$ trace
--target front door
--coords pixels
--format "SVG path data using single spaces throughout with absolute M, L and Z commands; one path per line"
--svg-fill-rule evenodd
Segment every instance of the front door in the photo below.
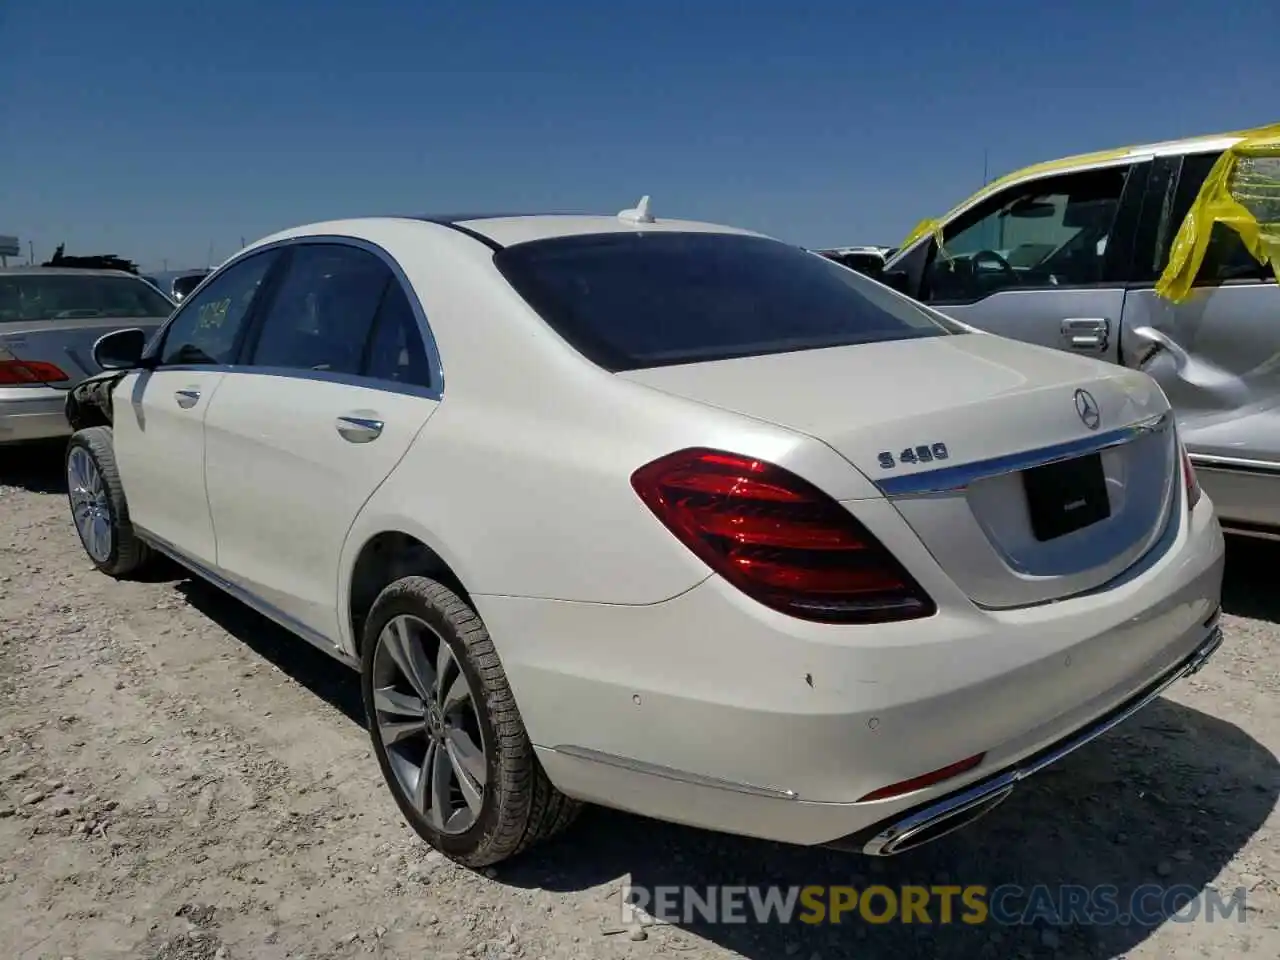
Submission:
M 1125 297 L 1124 271 L 1132 243 L 1133 218 L 1126 212 L 1141 201 L 1148 164 L 1127 164 L 1041 178 L 1007 187 L 943 226 L 943 247 L 930 242 L 914 254 L 926 260 L 918 272 L 917 298 L 964 323 L 995 334 L 1111 361 L 1119 361 L 1119 333 Z
M 132 522 L 194 560 L 211 566 L 217 553 L 205 489 L 205 419 L 212 400 L 225 378 L 225 365 L 233 359 L 246 320 L 277 253 L 269 251 L 245 258 L 231 267 L 178 309 L 151 353 L 155 358 L 155 368 L 127 375 L 113 392 L 113 441 Z
M 281 612 L 337 645 L 339 639 L 338 564 L 345 538 L 362 506 L 398 463 L 437 406 L 437 393 L 407 291 L 380 256 L 357 246 L 325 242 L 293 245 L 288 267 L 246 346 L 247 363 L 227 376 L 210 409 L 206 426 L 205 478 L 217 544 L 217 563 L 223 574 Z

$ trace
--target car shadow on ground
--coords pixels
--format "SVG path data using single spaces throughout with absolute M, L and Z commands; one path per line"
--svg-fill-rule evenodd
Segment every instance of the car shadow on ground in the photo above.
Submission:
M 67 489 L 64 471 L 64 456 L 66 449 L 66 438 L 0 446 L 0 486 L 11 486 L 37 493 L 65 494 Z
M 854 908 L 841 923 L 733 924 L 704 922 L 690 900 L 689 915 L 668 915 L 675 927 L 751 958 L 856 956 L 860 958 L 1024 956 L 1118 957 L 1137 946 L 1161 923 L 1186 922 L 1171 915 L 1181 909 L 1203 922 L 1207 906 L 1183 905 L 1205 890 L 1272 813 L 1280 793 L 1280 766 L 1273 755 L 1236 726 L 1162 698 L 1108 735 L 1039 775 L 983 820 L 926 846 L 885 860 L 716 835 L 593 808 L 563 839 L 498 871 L 502 882 L 523 887 L 582 891 L 629 875 L 629 883 L 657 898 L 656 887 L 692 887 L 705 898 L 708 886 L 883 886 L 900 896 L 903 886 L 985 886 L 993 914 L 981 925 L 964 922 L 959 895 L 951 923 L 943 923 L 937 896 L 929 901 L 928 923 L 869 923 Z M 1064 886 L 1093 891 L 1115 887 L 1114 904 L 1125 913 L 1137 894 L 1138 919 L 1090 926 L 1061 899 Z M 1218 941 L 1241 929 L 1236 914 L 1214 921 L 1229 928 Z M 1217 893 L 1228 903 L 1236 886 L 1226 882 Z M 872 917 L 883 914 L 886 900 L 874 899 Z M 1039 906 L 1059 904 L 1059 917 Z M 621 893 L 613 899 L 622 922 Z
M 1206 897 L 1218 896 L 1229 911 L 1237 883 L 1228 878 L 1215 893 L 1207 892 L 1223 868 L 1265 822 L 1280 797 L 1280 764 L 1270 752 L 1233 724 L 1162 698 L 1120 727 L 1028 782 L 990 816 L 933 844 L 884 861 L 827 850 L 800 848 L 704 832 L 590 806 L 566 836 L 498 869 L 498 880 L 515 887 L 577 892 L 607 888 L 626 876 L 633 888 L 692 887 L 704 895 L 708 886 L 851 886 L 855 888 L 954 885 L 987 887 L 989 902 L 1005 912 L 978 925 L 964 922 L 959 900 L 951 923 L 943 923 L 937 898 L 928 907 L 929 923 L 868 923 L 854 910 L 840 923 L 711 923 L 695 913 L 650 936 L 675 929 L 757 960 L 853 956 L 862 958 L 1067 956 L 1118 957 L 1139 944 L 1161 923 L 1179 923 L 1174 911 L 1200 911 L 1196 922 L 1205 922 Z M 356 675 L 333 667 L 332 659 L 204 582 L 184 580 L 175 585 L 194 607 L 361 726 L 363 715 Z M 1068 914 L 1053 922 L 1043 890 L 1061 898 L 1065 887 L 1094 891 L 1109 887 L 1118 912 L 1127 912 L 1135 895 L 1142 915 L 1125 923 L 1090 924 Z M 1217 918 L 1224 938 L 1241 930 L 1238 911 Z M 622 919 L 621 893 L 613 892 L 610 902 Z M 1202 899 L 1185 907 L 1187 895 Z
M 1223 608 L 1226 613 L 1280 624 L 1280 592 L 1275 589 L 1275 572 L 1280 561 L 1280 542 L 1244 536 L 1228 536 L 1226 540 L 1227 548 L 1227 564 L 1223 587 Z
M 296 636 L 214 586 L 198 578 L 192 578 L 174 564 L 167 564 L 173 577 L 181 578 L 174 585 L 189 604 L 290 677 L 335 707 L 354 723 L 364 727 L 364 711 L 357 674 L 337 664 L 332 657 Z

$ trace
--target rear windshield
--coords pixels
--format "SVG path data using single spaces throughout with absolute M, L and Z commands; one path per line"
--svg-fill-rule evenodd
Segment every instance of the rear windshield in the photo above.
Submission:
M 0 275 L 0 322 L 31 321 L 107 317 L 136 318 L 165 318 L 173 309 L 172 303 L 153 287 L 141 279 L 124 275 L 118 276 L 58 273 L 52 270 L 46 273 Z
M 507 248 L 494 255 L 498 268 L 524 299 L 572 346 L 599 365 L 613 371 L 940 335 L 963 331 L 826 258 L 778 241 L 734 234 L 655 232 L 584 235 L 529 242 Z

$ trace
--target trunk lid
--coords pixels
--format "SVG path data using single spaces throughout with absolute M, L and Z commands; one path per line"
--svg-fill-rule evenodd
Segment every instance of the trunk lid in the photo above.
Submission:
M 1181 469 L 1172 421 L 1164 395 L 1149 377 L 1121 367 L 985 334 L 961 334 L 631 371 L 617 375 L 654 388 L 790 428 L 826 442 L 878 485 L 951 578 L 979 605 L 1001 609 L 1045 602 L 1093 589 L 1123 573 L 1160 541 L 1177 497 Z
M 69 389 L 87 376 L 101 372 L 92 355 L 93 344 L 102 336 L 115 330 L 137 327 L 151 334 L 164 322 L 163 318 L 95 317 L 91 318 L 66 318 L 46 320 L 0 322 L 0 358 L 51 363 L 67 374 L 68 379 L 44 384 L 61 389 Z

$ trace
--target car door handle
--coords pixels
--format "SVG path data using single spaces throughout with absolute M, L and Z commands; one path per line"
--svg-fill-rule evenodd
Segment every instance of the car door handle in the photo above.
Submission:
M 1061 334 L 1071 347 L 1078 350 L 1104 350 L 1108 346 L 1110 325 L 1108 320 L 1103 318 L 1067 318 L 1061 322 Z
M 175 391 L 175 398 L 179 406 L 185 409 L 193 407 L 199 401 L 201 394 L 198 389 L 190 388 Z
M 353 443 L 363 443 L 371 441 L 380 436 L 385 424 L 382 420 L 352 415 L 345 415 L 337 418 L 336 427 L 339 434 L 346 440 Z

